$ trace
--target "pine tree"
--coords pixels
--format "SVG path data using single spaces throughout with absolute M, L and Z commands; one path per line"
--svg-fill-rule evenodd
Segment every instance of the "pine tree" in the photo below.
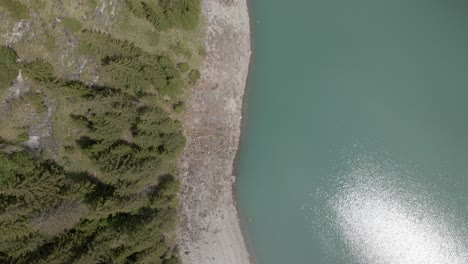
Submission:
M 30 78 L 40 82 L 51 82 L 54 76 L 54 71 L 53 66 L 49 63 L 41 59 L 36 59 L 35 61 L 26 64 L 22 67 L 24 74 Z
M 146 17 L 148 21 L 152 23 L 156 30 L 160 31 L 164 31 L 170 29 L 171 27 L 170 21 L 168 21 L 161 6 L 157 3 L 154 3 L 142 2 L 143 7 L 145 11 Z
M 136 95 L 145 92 L 149 85 L 149 83 L 146 78 L 144 70 L 145 65 L 139 63 L 138 59 L 131 57 L 120 57 L 115 59 L 110 60 L 104 65 L 103 70 L 103 81 L 102 81 L 104 85 L 114 87 L 132 95 Z
M 143 18 L 146 16 L 146 11 L 144 5 L 144 3 L 140 0 L 125 0 L 125 3 L 130 10 L 134 15 L 138 17 Z
M 132 43 L 128 41 L 114 38 L 109 34 L 98 31 L 88 30 L 82 30 L 80 37 L 80 50 L 85 54 L 98 56 L 101 60 L 107 57 L 111 58 L 115 56 L 129 57 L 141 55 L 143 51 Z
M 8 87 L 17 76 L 18 74 L 18 68 L 16 64 L 16 61 L 18 57 L 15 51 L 9 47 L 0 45 L 0 91 Z
M 18 57 L 16 53 L 12 48 L 5 46 L 0 45 L 0 66 L 5 66 L 12 65 L 16 64 L 16 59 L 17 61 Z

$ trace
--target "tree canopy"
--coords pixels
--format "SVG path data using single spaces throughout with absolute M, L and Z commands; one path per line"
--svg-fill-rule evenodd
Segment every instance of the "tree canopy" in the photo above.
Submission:
M 0 45 L 0 94 L 7 94 L 6 89 L 16 90 L 17 95 L 3 98 L 1 109 L 6 109 L 17 134 L 6 141 L 0 137 L 0 263 L 133 263 L 180 264 L 179 255 L 174 240 L 178 201 L 177 159 L 186 144 L 181 122 L 177 118 L 185 106 L 183 93 L 187 86 L 193 85 L 200 76 L 195 65 L 179 53 L 144 47 L 135 39 L 126 39 L 108 27 L 90 25 L 83 15 L 70 14 L 70 8 L 63 8 L 47 21 L 40 12 L 57 7 L 45 1 L 16 1 L 0 0 L 0 12 L 8 13 L 7 22 L 20 23 L 32 21 L 30 30 L 35 32 L 11 46 Z M 132 18 L 143 22 L 153 31 L 185 33 L 198 25 L 200 10 L 200 0 L 126 0 L 119 3 L 118 11 L 127 12 Z M 38 41 L 48 44 L 53 39 L 53 47 L 29 51 L 21 41 Z M 81 1 L 74 10 L 91 1 L 97 9 L 95 0 Z M 65 70 L 58 67 L 57 59 L 66 61 Z M 81 74 L 87 63 L 92 66 L 86 69 L 88 78 L 83 78 Z M 27 142 L 32 139 L 39 141 L 34 148 Z M 70 46 L 58 46 L 65 40 Z M 92 9 L 89 15 L 102 10 Z M 58 51 L 58 47 L 71 50 Z

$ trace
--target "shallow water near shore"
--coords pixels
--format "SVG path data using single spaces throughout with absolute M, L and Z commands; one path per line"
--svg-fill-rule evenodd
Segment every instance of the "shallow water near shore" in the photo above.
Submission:
M 238 162 L 237 196 L 241 215 L 258 264 L 296 263 L 303 264 L 423 264 L 468 263 L 468 15 L 467 1 L 415 0 L 377 1 L 313 0 L 309 1 L 251 0 L 250 4 L 254 34 L 254 53 L 248 91 L 246 121 Z

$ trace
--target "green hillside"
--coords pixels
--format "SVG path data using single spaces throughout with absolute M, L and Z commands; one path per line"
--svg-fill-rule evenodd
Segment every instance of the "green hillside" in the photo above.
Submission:
M 177 221 L 178 192 L 177 159 L 184 147 L 185 141 L 180 120 L 188 93 L 188 87 L 195 84 L 199 76 L 198 68 L 204 56 L 203 39 L 204 30 L 199 0 L 131 0 L 123 1 L 101 0 L 57 1 L 35 0 L 0 0 L 0 116 L 0 263 L 180 263 L 174 232 Z

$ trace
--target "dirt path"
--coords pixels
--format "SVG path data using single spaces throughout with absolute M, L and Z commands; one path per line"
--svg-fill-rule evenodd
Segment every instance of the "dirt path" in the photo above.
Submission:
M 178 232 L 178 237 L 182 259 L 185 264 L 250 264 L 249 257 L 241 231 L 233 198 L 233 162 L 237 151 L 240 133 L 242 99 L 244 92 L 250 58 L 250 26 L 246 0 L 202 0 L 203 13 L 207 21 L 207 32 L 205 41 L 207 56 L 201 67 L 201 79 L 193 90 L 184 122 L 187 139 L 187 146 L 180 163 L 181 193 L 181 222 Z

